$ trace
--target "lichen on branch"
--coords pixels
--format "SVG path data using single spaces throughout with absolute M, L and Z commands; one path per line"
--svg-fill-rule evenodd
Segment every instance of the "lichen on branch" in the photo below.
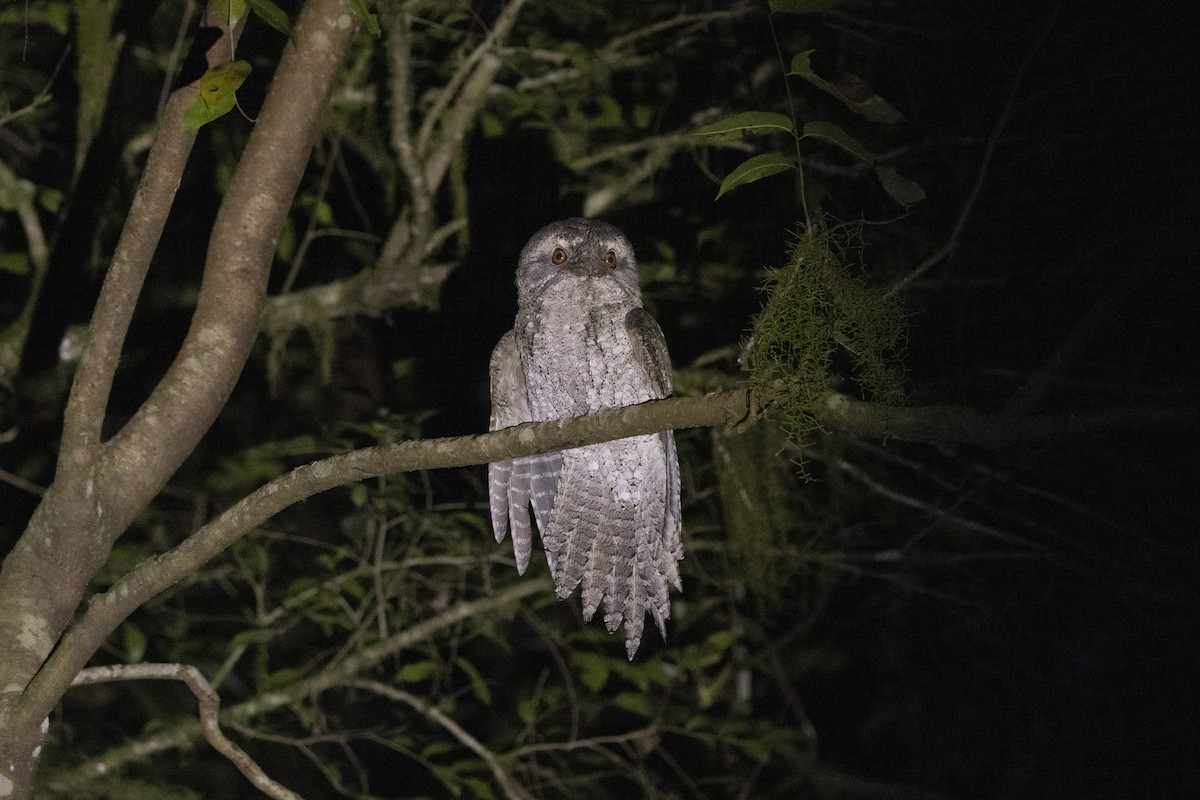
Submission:
M 831 227 L 816 223 L 799 234 L 785 267 L 769 269 L 762 289 L 768 298 L 753 322 L 751 336 L 743 347 L 742 364 L 748 372 L 752 395 L 764 404 L 767 415 L 777 420 L 789 437 L 799 442 L 820 428 L 822 407 L 836 369 L 844 367 L 865 398 L 891 407 L 904 401 L 899 358 L 906 332 L 906 311 L 895 299 L 868 285 L 858 273 L 855 255 L 859 252 L 859 225 L 843 224 Z

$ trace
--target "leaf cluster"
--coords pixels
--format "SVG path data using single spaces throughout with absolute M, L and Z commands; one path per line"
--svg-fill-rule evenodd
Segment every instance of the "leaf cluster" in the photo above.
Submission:
M 753 111 L 737 113 L 700 127 L 693 135 L 712 141 L 730 141 L 744 137 L 784 133 L 792 139 L 795 152 L 768 152 L 752 156 L 731 170 L 722 181 L 716 198 L 735 188 L 785 171 L 798 171 L 803 185 L 804 175 L 802 145 L 805 140 L 822 141 L 839 149 L 873 170 L 881 186 L 891 199 L 902 206 L 909 207 L 923 201 L 926 195 L 920 185 L 902 176 L 893 168 L 883 163 L 878 155 L 838 124 L 824 119 L 812 120 L 799 127 L 793 108 L 791 116 L 769 111 Z M 819 75 L 812 64 L 813 48 L 796 53 L 786 71 L 786 76 L 799 78 L 838 101 L 861 120 L 873 125 L 896 125 L 907 122 L 903 115 L 862 80 L 851 74 L 834 83 Z M 832 4 L 821 0 L 791 0 L 770 4 L 775 13 L 806 14 L 824 11 Z

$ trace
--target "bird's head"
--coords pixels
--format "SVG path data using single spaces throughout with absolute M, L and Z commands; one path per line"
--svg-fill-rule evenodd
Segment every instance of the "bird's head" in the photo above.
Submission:
M 598 220 L 582 218 L 570 218 L 549 224 L 534 234 L 521 252 L 517 272 L 519 302 L 523 305 L 539 296 L 549 286 L 565 278 L 572 277 L 615 282 L 635 297 L 640 297 L 638 269 L 632 246 L 624 234 L 615 226 Z

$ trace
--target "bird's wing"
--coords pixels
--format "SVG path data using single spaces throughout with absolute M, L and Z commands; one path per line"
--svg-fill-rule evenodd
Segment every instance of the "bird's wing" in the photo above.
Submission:
M 683 559 L 681 531 L 680 475 L 673 431 L 664 431 L 658 435 L 665 459 L 666 506 L 664 523 L 654 557 L 660 572 L 678 591 L 682 588 L 676 561 Z M 627 313 L 626 324 L 636 362 L 643 368 L 657 397 L 664 398 L 671 394 L 673 387 L 671 364 L 664 336 L 656 321 L 642 308 L 635 308 Z
M 626 324 L 632 346 L 635 361 L 642 367 L 657 397 L 664 398 L 671 394 L 673 387 L 671 364 L 664 336 L 656 321 L 643 308 L 635 308 L 627 313 Z M 682 547 L 680 539 L 680 479 L 673 431 L 665 431 L 659 435 L 667 463 L 667 512 L 663 544 L 673 557 L 671 561 L 682 559 Z M 674 585 L 679 588 L 678 576 L 673 564 L 668 572 Z
M 493 529 L 497 542 L 501 541 L 511 527 L 518 570 L 522 575 L 528 565 L 532 548 L 531 524 L 529 508 L 532 501 L 539 529 L 545 532 L 554 500 L 561 463 L 561 453 L 551 453 L 496 462 L 489 464 L 489 498 Z M 522 363 L 513 332 L 509 331 L 501 339 L 493 351 L 490 365 L 491 407 L 490 430 L 496 430 L 531 421 L 532 417 Z
M 664 398 L 670 395 L 673 387 L 670 357 L 662 331 L 656 321 L 641 307 L 630 310 L 625 317 L 626 326 L 633 350 L 634 359 L 644 370 L 658 398 Z

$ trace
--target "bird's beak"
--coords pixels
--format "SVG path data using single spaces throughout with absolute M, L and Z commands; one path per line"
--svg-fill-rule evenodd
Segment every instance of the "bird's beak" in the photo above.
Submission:
M 562 268 L 577 276 L 584 277 L 599 277 L 609 274 L 612 270 L 607 267 L 600 256 L 595 254 L 586 254 L 567 261 Z

